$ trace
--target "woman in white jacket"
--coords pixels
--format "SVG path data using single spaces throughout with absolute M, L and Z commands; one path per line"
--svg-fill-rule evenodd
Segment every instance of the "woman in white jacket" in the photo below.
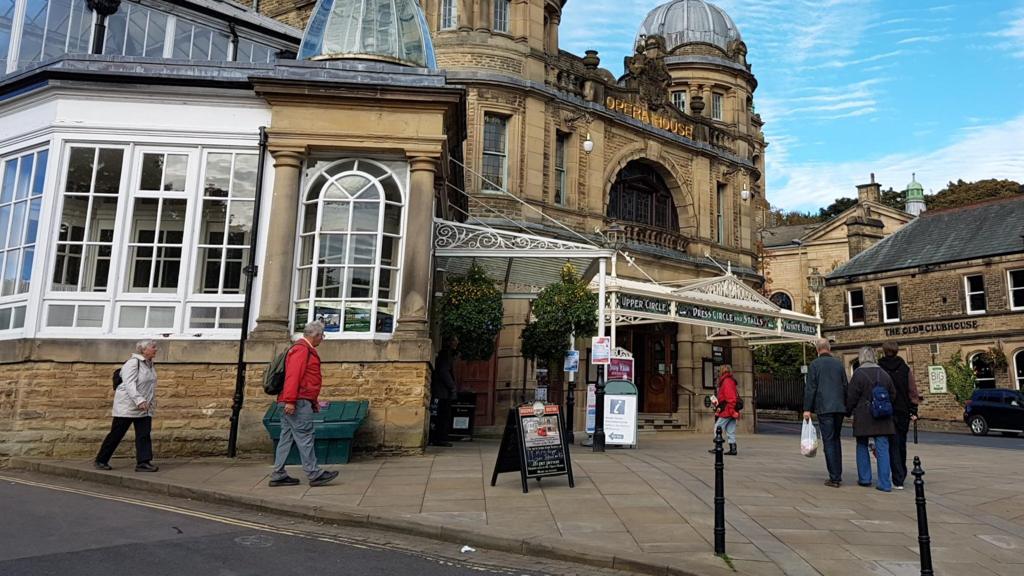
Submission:
M 95 468 L 103 470 L 111 470 L 110 459 L 129 428 L 134 426 L 137 465 L 135 469 L 139 472 L 155 472 L 159 468 L 151 463 L 152 457 L 151 433 L 157 378 L 153 361 L 158 351 L 158 346 L 155 340 L 144 340 L 136 343 L 136 351 L 124 364 L 121 369 L 122 382 L 115 391 L 112 414 L 111 430 L 105 438 L 95 459 Z

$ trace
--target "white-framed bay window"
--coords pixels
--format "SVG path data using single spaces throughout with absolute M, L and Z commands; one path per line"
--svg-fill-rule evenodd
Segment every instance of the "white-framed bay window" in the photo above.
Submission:
M 127 143 L 67 143 L 61 161 L 53 245 L 50 250 L 49 279 L 39 328 L 45 334 L 67 335 L 112 334 L 118 335 L 155 334 L 190 336 L 230 336 L 240 329 L 244 292 L 243 267 L 247 266 L 255 200 L 256 150 L 199 146 L 162 146 Z
M 10 154 L 0 157 L 0 332 L 24 329 L 33 266 L 35 256 L 49 152 L 47 148 L 37 148 Z
M 324 322 L 328 337 L 367 338 L 388 336 L 395 331 L 398 312 L 408 170 L 407 162 L 351 158 L 313 161 L 307 167 L 303 194 L 295 287 L 293 327 L 298 332 L 306 322 L 316 320 Z

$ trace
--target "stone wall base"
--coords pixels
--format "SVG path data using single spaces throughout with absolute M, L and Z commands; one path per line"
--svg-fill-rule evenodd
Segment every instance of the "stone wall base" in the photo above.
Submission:
M 109 428 L 113 393 L 110 375 L 120 364 L 29 361 L 4 365 L 0 380 L 0 459 L 18 455 L 63 458 L 92 457 Z M 369 414 L 357 433 L 354 450 L 382 454 L 421 454 L 426 441 L 430 371 L 426 362 L 336 363 L 325 362 L 322 400 L 370 400 Z M 236 375 L 234 365 L 210 364 L 161 363 L 157 360 L 158 386 L 153 432 L 154 450 L 158 458 L 168 457 L 225 455 Z M 273 446 L 262 424 L 263 415 L 274 399 L 262 391 L 262 378 L 266 364 L 249 364 L 246 379 L 246 397 L 239 424 L 239 452 L 270 453 Z M 134 453 L 131 431 L 118 449 L 118 455 Z

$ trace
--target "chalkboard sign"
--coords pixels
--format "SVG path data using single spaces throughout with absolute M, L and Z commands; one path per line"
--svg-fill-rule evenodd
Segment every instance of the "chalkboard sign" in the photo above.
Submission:
M 563 430 L 562 417 L 558 405 L 538 403 L 531 405 L 525 405 L 515 409 L 510 409 L 492 477 L 491 486 L 496 485 L 498 473 L 519 471 L 524 493 L 528 492 L 527 478 L 539 478 L 549 476 L 568 475 L 569 487 L 574 487 L 569 450 Z

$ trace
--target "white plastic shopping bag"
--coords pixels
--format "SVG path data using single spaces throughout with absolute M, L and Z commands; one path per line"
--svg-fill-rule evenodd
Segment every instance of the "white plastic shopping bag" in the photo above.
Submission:
M 810 419 L 804 419 L 802 427 L 800 450 L 802 455 L 811 458 L 816 456 L 819 442 L 816 429 Z

